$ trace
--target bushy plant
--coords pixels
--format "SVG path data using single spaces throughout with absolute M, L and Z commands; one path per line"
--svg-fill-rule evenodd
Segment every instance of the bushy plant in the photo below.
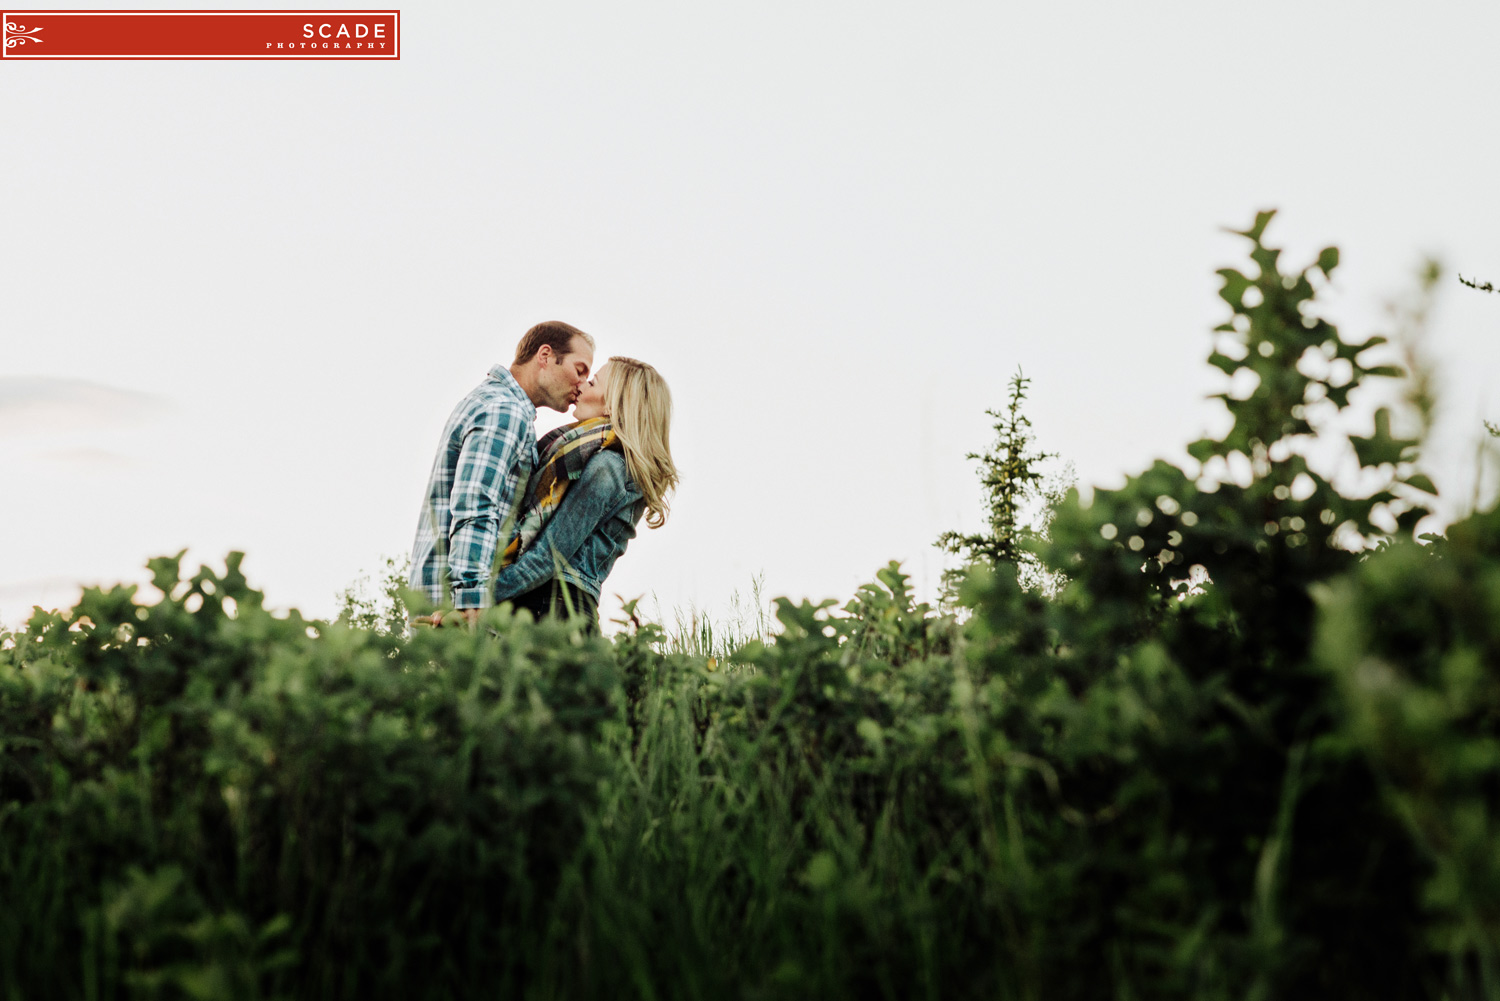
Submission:
M 85 995 L 124 984 L 212 997 L 226 983 L 238 997 L 281 992 L 323 997 L 461 993 L 525 980 L 544 960 L 550 902 L 579 844 L 604 771 L 602 733 L 617 717 L 617 677 L 601 641 L 585 642 L 552 625 L 531 626 L 496 610 L 483 631 L 425 630 L 408 638 L 265 612 L 232 554 L 222 575 L 205 568 L 182 580 L 175 558 L 152 562 L 160 600 L 139 604 L 133 587 L 88 591 L 71 615 L 40 614 L 0 652 L 0 831 L 0 954 L 11 994 Z
M 1403 541 L 1376 555 L 1322 592 L 1314 658 L 1338 683 L 1343 734 L 1366 755 L 1379 777 L 1382 794 L 1427 863 L 1421 888 L 1426 915 L 1425 945 L 1447 962 L 1459 996 L 1500 996 L 1500 511 L 1489 511 L 1450 526 L 1438 559 L 1424 548 Z
M 406 597 L 410 568 L 410 559 L 406 555 L 399 558 L 387 556 L 383 558 L 377 577 L 373 581 L 369 573 L 363 573 L 347 588 L 338 594 L 339 610 L 336 617 L 339 622 L 361 629 L 393 634 L 405 634 L 409 626 L 410 614 L 408 610 Z
M 1392 529 L 1409 536 L 1433 487 L 1415 468 L 1415 442 L 1394 436 L 1388 410 L 1376 412 L 1373 435 L 1350 437 L 1347 448 L 1376 489 L 1359 495 L 1338 488 L 1309 461 L 1319 429 L 1333 425 L 1363 380 L 1400 373 L 1365 357 L 1384 340 L 1346 341 L 1315 309 L 1315 290 L 1337 266 L 1337 251 L 1325 249 L 1312 267 L 1285 275 L 1263 238 L 1269 212 L 1247 232 L 1255 274 L 1224 269 L 1221 296 L 1232 311 L 1210 360 L 1234 381 L 1222 398 L 1234 420 L 1226 435 L 1188 448 L 1202 468 L 1192 473 L 1164 461 L 1084 504 L 1075 496 L 1059 508 L 1041 556 L 1071 578 L 1055 602 L 1037 604 L 1000 576 L 978 596 L 983 643 L 980 700 L 993 725 L 985 756 L 1006 798 L 1006 819 L 1027 857 L 1012 857 L 1009 882 L 1021 920 L 1035 931 L 1029 962 L 1048 972 L 1026 987 L 1030 996 L 1095 996 L 1106 991 L 1144 997 L 1416 997 L 1436 972 L 1427 954 L 1416 894 L 1424 864 L 1380 799 L 1378 778 L 1336 729 L 1336 693 L 1311 656 L 1319 589 L 1357 568 L 1363 548 Z M 1080 967 L 1070 956 L 1098 955 L 1104 965 Z

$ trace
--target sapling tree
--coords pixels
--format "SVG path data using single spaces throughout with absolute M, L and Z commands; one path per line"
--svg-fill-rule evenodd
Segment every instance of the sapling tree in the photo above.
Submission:
M 1009 383 L 1008 402 L 1003 410 L 986 410 L 994 420 L 995 440 L 986 453 L 970 453 L 965 457 L 978 463 L 983 492 L 986 526 L 976 533 L 944 532 L 935 543 L 938 548 L 962 559 L 966 567 L 1012 565 L 1024 586 L 1053 594 L 1062 582 L 1062 575 L 1045 569 L 1027 543 L 1045 537 L 1052 510 L 1073 483 L 1072 466 L 1050 476 L 1044 466 L 1059 454 L 1037 450 L 1030 420 L 1022 411 L 1030 381 L 1019 367 Z M 951 604 L 967 569 L 945 570 L 942 580 L 944 601 Z

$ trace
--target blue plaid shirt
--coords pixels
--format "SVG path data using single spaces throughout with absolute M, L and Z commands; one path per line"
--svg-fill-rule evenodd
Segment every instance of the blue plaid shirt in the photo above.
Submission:
M 463 609 L 487 607 L 492 604 L 491 583 L 496 572 L 496 553 L 515 531 L 524 487 L 537 463 L 534 423 L 537 409 L 504 365 L 495 365 L 486 380 L 460 402 L 449 417 L 434 462 L 413 547 L 410 584 L 437 604 Z

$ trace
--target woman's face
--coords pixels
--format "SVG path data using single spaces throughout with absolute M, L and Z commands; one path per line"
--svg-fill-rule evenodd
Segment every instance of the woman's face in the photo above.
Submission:
M 606 362 L 582 388 L 574 407 L 574 420 L 581 421 L 608 415 L 605 402 L 611 366 Z

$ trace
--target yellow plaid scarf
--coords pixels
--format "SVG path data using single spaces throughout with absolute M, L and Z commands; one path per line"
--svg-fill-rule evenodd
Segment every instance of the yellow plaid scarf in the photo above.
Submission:
M 588 461 L 600 449 L 615 447 L 618 451 L 617 436 L 608 418 L 599 417 L 560 427 L 543 436 L 537 444 L 540 466 L 515 538 L 510 541 L 502 555 L 501 566 L 509 566 L 536 540 L 556 510 L 573 481 L 579 477 Z

